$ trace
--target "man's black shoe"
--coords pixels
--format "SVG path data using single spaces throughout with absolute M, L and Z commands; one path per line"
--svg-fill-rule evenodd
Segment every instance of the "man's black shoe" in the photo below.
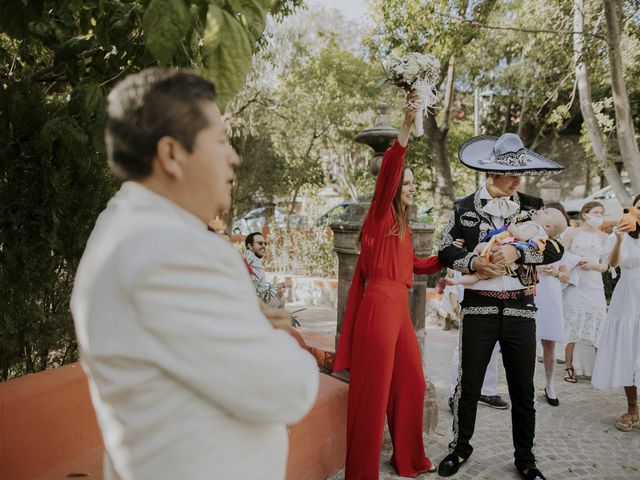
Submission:
M 454 413 L 454 401 L 453 397 L 449 397 L 448 401 L 448 405 L 450 410 L 453 415 Z
M 438 467 L 438 472 L 439 476 L 444 477 L 448 477 L 454 475 L 458 472 L 460 465 L 467 460 L 460 461 L 458 456 L 455 454 L 449 454 L 441 461 Z
M 491 396 L 481 395 L 478 402 L 484 404 L 496 409 L 508 409 L 509 406 L 508 402 L 505 401 L 498 395 Z
M 524 470 L 520 470 L 518 469 L 519 472 L 521 477 L 525 480 L 546 480 L 546 478 L 538 469 L 534 468 L 529 468 L 525 474 Z

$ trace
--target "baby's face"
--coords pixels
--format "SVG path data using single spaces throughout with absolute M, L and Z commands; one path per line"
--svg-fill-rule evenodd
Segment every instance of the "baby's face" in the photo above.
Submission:
M 567 227 L 566 219 L 562 213 L 558 209 L 552 208 L 543 208 L 533 213 L 531 218 L 533 222 L 543 227 L 550 237 L 559 235 L 565 231 Z

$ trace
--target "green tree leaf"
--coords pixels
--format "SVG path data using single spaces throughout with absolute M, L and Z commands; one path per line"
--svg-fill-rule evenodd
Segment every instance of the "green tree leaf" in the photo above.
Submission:
M 178 48 L 191 25 L 192 19 L 187 4 L 182 0 L 152 0 L 144 13 L 142 25 L 145 36 L 145 45 L 154 57 L 162 64 L 170 64 Z
M 37 20 L 42 16 L 44 0 L 4 0 L 0 2 L 0 31 L 5 32 L 10 35 L 17 37 L 23 37 L 29 35 L 29 23 Z
M 249 32 L 251 36 L 251 43 L 256 44 L 261 37 L 266 26 L 266 13 L 264 9 L 257 0 L 240 0 L 241 5 L 241 9 L 240 13 L 246 18 L 247 26 Z
M 75 61 L 78 55 L 87 50 L 93 46 L 93 42 L 84 35 L 73 37 L 65 41 L 55 55 L 55 62 L 56 64 L 65 62 L 70 60 Z
M 247 74 L 251 66 L 252 51 L 247 32 L 233 15 L 215 5 L 210 5 L 204 35 L 203 59 L 205 73 L 215 82 L 218 93 L 218 105 L 222 111 L 227 103 L 242 87 Z

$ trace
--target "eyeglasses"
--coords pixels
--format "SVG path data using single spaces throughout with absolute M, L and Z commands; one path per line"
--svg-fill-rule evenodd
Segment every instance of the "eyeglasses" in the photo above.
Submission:
M 256 243 L 258 245 L 262 246 L 266 246 L 267 244 L 267 242 L 265 241 L 255 241 L 257 242 L 253 242 Z

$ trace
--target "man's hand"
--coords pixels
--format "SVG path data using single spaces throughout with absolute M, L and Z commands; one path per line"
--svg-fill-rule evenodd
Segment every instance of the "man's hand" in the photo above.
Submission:
M 500 276 L 504 274 L 504 267 L 499 265 L 495 265 L 485 258 L 479 256 L 474 258 L 472 266 L 479 278 L 483 279 L 487 279 L 496 277 Z
M 288 330 L 291 325 L 291 313 L 284 309 L 275 308 L 271 307 L 265 303 L 260 302 L 260 307 L 263 314 L 271 324 L 273 328 L 285 330 Z
M 462 238 L 458 238 L 460 239 L 456 239 L 453 241 L 453 245 L 457 248 L 462 249 L 464 248 L 465 240 Z
M 502 245 L 493 248 L 492 253 L 492 259 L 493 263 L 502 267 L 513 264 L 517 260 L 520 258 L 518 251 L 513 245 Z

